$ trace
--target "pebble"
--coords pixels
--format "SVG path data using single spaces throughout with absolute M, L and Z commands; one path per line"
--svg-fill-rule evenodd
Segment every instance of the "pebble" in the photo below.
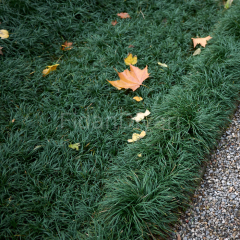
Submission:
M 175 228 L 175 233 L 179 234 L 182 240 L 206 240 L 229 240 L 240 239 L 240 105 L 239 105 L 231 124 L 224 134 L 222 135 L 217 148 L 212 154 L 202 181 L 200 185 L 196 191 L 190 208 L 181 216 L 179 224 Z M 176 240 L 175 236 L 172 240 Z

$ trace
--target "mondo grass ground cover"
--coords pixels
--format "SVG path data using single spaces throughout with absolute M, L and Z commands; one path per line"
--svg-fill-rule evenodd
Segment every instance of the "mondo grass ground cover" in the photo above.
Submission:
M 153 239 L 159 236 L 166 238 L 171 231 L 171 226 L 177 221 L 179 209 L 188 206 L 188 196 L 194 189 L 200 165 L 205 160 L 205 156 L 214 145 L 232 110 L 239 91 L 239 47 L 240 28 L 238 13 L 240 9 L 239 1 L 226 11 L 219 1 L 208 0 L 176 1 L 171 0 L 118 1 L 4 1 L 0 2 L 1 12 L 0 28 L 10 31 L 10 37 L 0 41 L 3 53 L 0 57 L 1 90 L 0 121 L 1 125 L 0 146 L 1 157 L 0 196 L 0 238 L 41 239 Z M 129 52 L 138 57 L 137 67 L 142 69 L 147 65 L 151 77 L 144 81 L 144 85 L 133 92 L 129 90 L 117 90 L 106 81 L 119 79 L 113 68 L 122 73 L 127 67 L 123 60 Z M 199 56 L 192 56 L 194 50 L 191 38 L 198 36 L 203 38 L 209 35 L 213 37 Z M 145 112 L 146 108 L 152 113 L 142 122 L 137 123 L 130 120 L 139 112 Z M 140 133 L 144 129 L 147 135 L 139 141 L 131 144 L 127 142 L 134 132 Z M 58 69 L 43 78 L 42 73 L 46 66 L 59 63 Z M 73 43 L 73 50 L 63 51 L 59 48 L 66 40 Z M 116 16 L 121 12 L 128 12 L 131 19 L 121 19 Z M 68 147 L 72 143 L 80 143 L 79 150 L 75 150 Z M 137 95 L 143 98 L 143 102 L 136 102 L 132 98 Z M 160 67 L 157 62 L 167 63 L 168 68 Z M 110 25 L 113 20 L 119 21 L 115 26 Z

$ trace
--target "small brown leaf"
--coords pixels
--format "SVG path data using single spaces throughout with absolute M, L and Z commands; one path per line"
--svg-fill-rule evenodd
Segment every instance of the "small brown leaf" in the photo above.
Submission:
M 190 38 L 193 40 L 194 48 L 195 48 L 197 44 L 199 44 L 204 47 L 206 46 L 208 40 L 212 39 L 212 37 L 208 36 L 204 38 Z
M 136 46 L 133 45 L 129 45 L 128 48 L 134 48 Z
M 71 42 L 69 42 L 65 41 L 65 42 L 62 46 L 61 50 L 69 50 L 73 48 L 74 47 L 71 47 L 73 43 Z
M 177 240 L 181 240 L 181 238 L 179 234 L 177 234 Z
M 16 122 L 15 121 L 15 119 L 12 119 L 12 123 Z
M 121 18 L 123 19 L 128 18 L 130 18 L 130 15 L 127 13 L 122 13 L 124 12 L 116 14 Z
M 117 24 L 117 21 L 115 20 L 110 23 L 114 26 Z
M 2 49 L 4 48 L 0 46 L 0 54 L 3 55 Z

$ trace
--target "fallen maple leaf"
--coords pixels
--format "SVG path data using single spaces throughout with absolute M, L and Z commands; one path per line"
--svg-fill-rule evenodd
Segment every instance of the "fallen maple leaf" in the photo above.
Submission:
M 66 42 L 63 44 L 61 49 L 64 50 L 69 50 L 73 48 L 74 47 L 71 47 L 73 43 L 71 42 L 64 41 Z
M 146 133 L 145 131 L 142 131 L 140 134 L 134 133 L 133 132 L 132 139 L 128 139 L 128 142 L 133 142 L 137 141 L 142 138 L 145 137 Z
M 193 56 L 198 55 L 201 53 L 201 48 L 198 48 L 193 54 Z
M 125 64 L 128 65 L 135 65 L 137 62 L 137 57 L 135 54 L 134 58 L 130 52 L 127 57 L 127 58 L 124 59 Z
M 169 67 L 164 63 L 157 62 L 159 63 L 157 64 L 163 67 Z
M 226 4 L 224 6 L 225 9 L 227 9 L 231 7 L 233 0 L 227 0 Z
M 2 49 L 4 48 L 0 46 L 0 54 L 3 55 Z
M 67 147 L 69 147 L 73 149 L 79 150 L 80 143 L 76 143 L 75 144 L 71 144 Z
M 117 23 L 116 19 L 115 21 L 112 21 L 111 23 L 114 27 Z
M 194 48 L 195 48 L 197 44 L 199 44 L 204 47 L 206 46 L 208 40 L 212 39 L 212 37 L 208 36 L 204 38 L 190 38 L 193 40 Z
M 144 119 L 144 117 L 149 115 L 150 113 L 150 111 L 148 110 L 146 110 L 145 113 L 139 112 L 141 113 L 137 113 L 137 114 L 135 117 L 131 118 L 137 122 L 139 122 Z
M 143 100 L 143 98 L 138 96 L 134 96 L 136 97 L 133 97 L 133 99 L 139 102 Z
M 125 19 L 126 18 L 130 18 L 130 15 L 127 13 L 122 13 L 124 12 L 116 14 L 121 18 Z
M 130 71 L 127 69 L 123 71 L 125 72 L 118 73 L 120 80 L 114 81 L 107 81 L 119 90 L 123 88 L 128 89 L 126 88 L 130 88 L 134 91 L 142 85 L 142 82 L 149 77 L 149 74 L 147 70 L 147 66 L 142 70 L 137 67 L 130 65 Z
M 50 73 L 51 71 L 55 71 L 56 69 L 59 64 L 54 64 L 56 65 L 47 66 L 48 68 L 43 70 L 42 72 L 44 77 Z
M 2 30 L 4 29 L 0 30 L 0 35 L 1 39 L 5 39 L 9 37 L 9 32 L 6 30 Z

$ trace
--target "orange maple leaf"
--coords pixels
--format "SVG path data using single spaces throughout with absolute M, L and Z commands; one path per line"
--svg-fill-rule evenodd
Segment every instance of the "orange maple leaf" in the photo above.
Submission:
M 204 47 L 206 46 L 208 40 L 209 40 L 213 37 L 208 36 L 204 38 L 190 38 L 193 40 L 194 48 L 195 48 L 197 44 L 199 44 Z
M 73 48 L 74 47 L 71 47 L 73 43 L 71 42 L 64 41 L 66 42 L 63 44 L 61 49 L 63 50 L 69 50 Z M 67 49 L 65 49 L 65 48 L 66 48 Z
M 121 18 L 130 18 L 130 15 L 127 13 L 122 13 L 124 12 L 116 14 Z
M 117 23 L 116 19 L 115 21 L 112 21 L 111 23 L 114 27 Z
M 120 73 L 118 71 L 118 73 L 120 80 L 114 81 L 107 81 L 115 87 L 120 90 L 120 89 L 125 88 L 125 89 L 130 88 L 134 91 L 142 85 L 142 82 L 149 77 L 149 74 L 147 70 L 147 66 L 142 70 L 137 67 L 130 65 L 130 71 L 127 69 Z

